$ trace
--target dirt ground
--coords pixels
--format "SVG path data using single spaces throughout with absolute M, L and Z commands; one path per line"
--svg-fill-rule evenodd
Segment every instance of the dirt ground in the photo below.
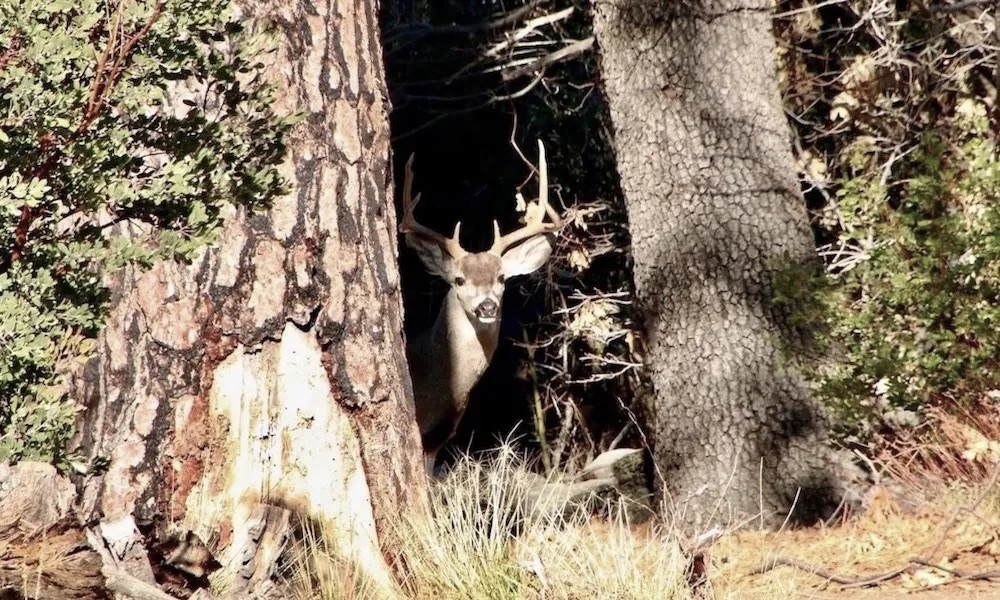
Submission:
M 839 525 L 780 532 L 743 532 L 723 537 L 712 550 L 713 588 L 717 597 L 746 598 L 795 598 L 857 600 L 910 597 L 921 600 L 968 599 L 1000 599 L 1000 522 L 995 490 L 944 493 L 935 499 L 905 509 L 899 497 L 884 490 L 876 490 L 871 494 L 865 514 Z M 872 588 L 839 583 L 833 579 L 860 580 L 906 568 L 904 572 L 888 577 Z

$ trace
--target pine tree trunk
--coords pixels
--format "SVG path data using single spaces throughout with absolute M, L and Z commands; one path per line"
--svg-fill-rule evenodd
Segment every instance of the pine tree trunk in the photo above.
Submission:
M 271 576 L 274 556 L 264 556 L 267 536 L 277 535 L 282 514 L 329 524 L 339 551 L 377 581 L 389 586 L 395 533 L 390 519 L 404 508 L 418 515 L 426 508 L 426 483 L 403 348 L 396 226 L 390 177 L 388 110 L 375 2 L 343 0 L 291 3 L 274 0 L 243 5 L 251 19 L 275 23 L 281 48 L 268 72 L 281 91 L 279 112 L 301 110 L 307 115 L 294 134 L 284 171 L 294 190 L 262 215 L 231 214 L 220 244 L 189 265 L 160 264 L 145 272 L 132 271 L 115 283 L 115 305 L 100 341 L 100 357 L 78 378 L 86 406 L 78 445 L 88 456 L 108 459 L 107 472 L 86 478 L 81 488 L 84 514 L 100 521 L 103 537 L 135 575 L 151 579 L 144 550 L 183 531 L 195 532 L 229 573 L 234 589 L 250 588 Z M 127 544 L 144 537 L 146 542 L 126 551 Z
M 829 513 L 838 494 L 825 444 L 825 424 L 820 410 L 795 372 L 795 359 L 782 356 L 785 349 L 802 348 L 805 340 L 771 299 L 773 269 L 784 260 L 807 264 L 814 254 L 804 203 L 794 174 L 789 132 L 777 93 L 770 1 L 750 0 L 666 2 L 639 0 L 631 2 L 599 1 L 595 4 L 595 31 L 600 50 L 604 84 L 614 128 L 618 167 L 629 213 L 638 299 L 646 319 L 648 366 L 655 392 L 651 429 L 664 497 L 690 525 L 728 524 L 763 511 L 764 523 L 778 524 L 794 504 L 796 518 L 808 521 Z

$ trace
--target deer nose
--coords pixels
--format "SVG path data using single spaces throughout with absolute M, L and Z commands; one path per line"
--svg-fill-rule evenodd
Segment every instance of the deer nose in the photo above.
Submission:
M 483 320 L 491 320 L 496 319 L 499 308 L 498 302 L 491 298 L 486 298 L 475 309 L 476 316 Z

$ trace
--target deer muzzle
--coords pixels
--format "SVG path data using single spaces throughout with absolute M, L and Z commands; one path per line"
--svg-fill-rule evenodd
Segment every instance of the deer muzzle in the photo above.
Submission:
M 475 315 L 481 322 L 488 323 L 492 323 L 497 319 L 499 311 L 499 303 L 492 298 L 485 298 L 475 309 Z

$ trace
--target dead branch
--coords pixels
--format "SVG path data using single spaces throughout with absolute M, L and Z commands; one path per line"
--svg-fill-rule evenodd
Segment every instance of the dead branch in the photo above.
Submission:
M 762 565 L 750 572 L 750 575 L 759 575 L 770 571 L 780 566 L 788 566 L 817 576 L 829 581 L 851 587 L 866 587 L 895 578 L 904 573 L 914 570 L 918 565 L 911 563 L 897 569 L 863 578 L 840 575 L 813 564 L 786 557 L 776 557 L 767 561 Z
M 948 581 L 965 580 L 980 580 L 1000 578 L 1000 571 L 988 571 L 972 573 L 965 573 L 943 566 L 920 557 L 910 558 L 907 564 L 886 572 L 866 577 L 844 576 L 815 565 L 787 557 L 776 557 L 769 560 L 755 570 L 751 571 L 751 575 L 763 574 L 779 566 L 787 566 L 816 575 L 830 581 L 843 585 L 844 589 L 866 587 L 883 582 L 913 571 L 921 566 L 936 569 L 951 575 L 956 579 Z M 989 483 L 972 504 L 959 507 L 954 510 L 943 528 L 937 541 L 928 554 L 930 557 L 936 556 L 950 531 L 954 526 L 959 514 L 966 512 L 972 513 L 993 490 L 1000 476 L 1000 466 L 998 464 Z
M 532 12 L 547 0 L 535 0 L 508 13 L 499 18 L 490 21 L 468 25 L 452 25 L 438 26 L 421 23 L 410 23 L 396 27 L 383 43 L 387 48 L 391 47 L 397 50 L 416 41 L 421 37 L 433 34 L 460 34 L 477 33 L 496 30 L 513 25 Z M 410 40 L 399 47 L 395 46 L 401 38 L 415 35 L 414 39 Z
M 939 12 L 943 13 L 956 12 L 963 10 L 967 8 L 976 7 L 993 3 L 995 0 L 963 0 L 954 4 L 946 5 L 938 5 L 929 7 L 930 12 Z
M 103 562 L 102 573 L 106 580 L 106 585 L 109 590 L 135 600 L 177 600 L 176 598 L 164 592 L 154 585 L 145 582 L 125 572 L 117 563 L 101 537 L 92 527 L 88 527 L 85 532 L 90 547 L 99 554 Z
M 933 587 L 937 587 L 959 581 L 987 580 L 1000 578 L 1000 571 L 996 570 L 971 573 L 965 573 L 916 557 L 910 559 L 907 565 L 886 572 L 865 577 L 854 577 L 841 575 L 812 564 L 786 557 L 776 557 L 767 561 L 760 567 L 750 572 L 750 576 L 762 574 L 781 566 L 788 566 L 815 575 L 828 581 L 842 585 L 844 589 L 849 589 L 873 586 L 914 571 L 919 567 L 926 567 L 941 571 L 954 577 Z
M 494 45 L 445 80 L 446 85 L 451 83 L 456 79 L 487 60 L 495 59 L 505 52 L 510 50 L 519 42 L 533 33 L 540 27 L 558 22 L 567 18 L 574 12 L 573 6 L 560 11 L 529 20 L 519 29 L 506 35 L 506 39 Z
M 574 42 L 556 51 L 539 58 L 527 65 L 510 71 L 504 71 L 502 75 L 503 81 L 510 81 L 519 78 L 532 72 L 542 72 L 548 66 L 560 61 L 583 53 L 590 49 L 594 43 L 594 37 L 591 36 L 586 39 Z
M 910 558 L 911 563 L 931 568 L 945 572 L 959 579 L 966 580 L 979 580 L 1000 577 L 1000 571 L 995 570 L 966 574 L 954 569 L 930 562 L 918 557 Z

